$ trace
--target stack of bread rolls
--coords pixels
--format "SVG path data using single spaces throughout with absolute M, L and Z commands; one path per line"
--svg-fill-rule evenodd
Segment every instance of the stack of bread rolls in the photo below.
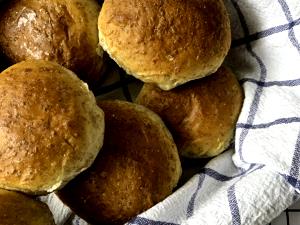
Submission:
M 181 155 L 193 158 L 217 156 L 228 147 L 232 138 L 235 125 L 242 105 L 243 95 L 241 88 L 234 74 L 227 68 L 221 66 L 230 48 L 231 40 L 230 21 L 223 0 L 178 0 L 126 1 L 108 0 L 103 3 L 98 22 L 99 34 L 99 40 L 102 47 L 118 65 L 130 74 L 146 83 L 137 98 L 136 103 L 143 105 L 157 113 L 163 120 L 171 131 Z
M 0 193 L 0 224 L 28 224 L 32 225 L 55 224 L 48 207 L 31 197 L 55 192 L 68 207 L 90 224 L 121 225 L 169 196 L 177 185 L 182 172 L 180 156 L 190 158 L 204 158 L 216 156 L 228 147 L 233 136 L 236 121 L 241 109 L 243 98 L 242 90 L 234 74 L 222 64 L 230 48 L 231 35 L 229 18 L 223 0 L 130 0 L 107 0 L 103 1 L 55 0 L 11 0 L 0 5 L 0 51 L 11 66 L 0 73 Z M 126 72 L 145 83 L 134 103 L 109 99 L 97 101 L 90 89 L 100 86 L 107 67 L 104 51 Z M 21 217 L 16 216 L 15 210 L 24 212 Z
M 80 173 L 90 167 L 103 144 L 104 128 L 104 112 L 97 106 L 95 98 L 85 83 L 80 80 L 74 73 L 54 62 L 38 60 L 32 60 L 19 63 L 3 71 L 0 75 L 0 135 L 1 139 L 0 146 L 0 188 L 21 192 L 31 195 L 41 195 L 53 192 L 61 188 L 68 182 Z M 44 205 L 41 209 L 41 216 L 48 216 L 39 220 L 32 216 L 34 208 L 38 208 L 43 205 L 28 201 L 28 213 L 24 214 L 24 218 L 20 218 L 12 213 L 8 214 L 4 211 L 0 211 L 0 220 L 3 216 L 9 221 L 13 221 L 12 216 L 18 217 L 16 221 L 22 220 L 27 222 L 16 224 L 52 224 L 52 222 L 44 223 L 49 216 Z M 26 208 L 27 201 L 25 197 L 3 192 L 3 196 L 8 195 L 8 202 L 0 201 L 0 209 L 6 204 L 11 204 L 11 209 L 15 208 L 14 198 L 23 198 L 21 208 Z

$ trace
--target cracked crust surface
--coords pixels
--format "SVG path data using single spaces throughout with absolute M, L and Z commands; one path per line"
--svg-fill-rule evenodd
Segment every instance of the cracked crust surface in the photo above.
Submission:
M 122 101 L 98 101 L 99 106 L 104 110 L 106 127 L 103 147 L 91 168 L 71 181 L 66 187 L 59 192 L 60 198 L 77 214 L 92 224 L 118 225 L 123 224 L 133 217 L 157 203 L 161 201 L 170 194 L 176 185 L 181 174 L 181 167 L 177 149 L 171 135 L 161 120 L 156 114 L 142 106 Z
M 89 167 L 94 160 L 102 145 L 104 132 L 104 117 L 103 112 L 96 104 L 95 98 L 88 88 L 86 84 L 81 81 L 70 71 L 55 63 L 44 61 L 25 61 L 9 68 L 0 74 L 0 175 L 0 187 L 5 189 L 16 190 L 33 194 L 39 194 L 53 191 L 60 188 L 79 173 Z
M 33 59 L 40 59 L 54 61 L 75 72 L 83 80 L 93 84 L 99 80 L 103 67 L 103 51 L 98 45 L 97 19 L 100 10 L 100 6 L 96 0 L 38 0 L 12 0 L 1 7 L 0 20 L 0 45 L 2 50 L 12 63 L 16 63 L 24 60 Z
M 153 83 L 159 86 L 161 89 L 168 90 L 173 88 L 188 81 L 197 79 L 213 73 L 219 68 L 228 52 L 231 41 L 230 21 L 223 0 L 146 0 L 142 1 L 138 0 L 105 0 L 101 10 L 98 22 L 100 44 L 110 55 L 114 60 L 130 74 L 147 83 Z
M 43 203 L 36 200 L 30 198 L 20 193 L 3 190 L 0 189 L 0 225 L 55 225 L 53 217 L 47 205 Z
M 234 129 L 243 103 L 243 92 L 234 74 L 227 68 L 221 67 L 216 73 L 202 79 L 191 82 L 176 88 L 170 91 L 163 91 L 153 85 L 145 84 L 137 98 L 136 103 L 143 105 L 160 115 L 173 135 L 175 141 L 181 155 L 192 158 L 211 157 L 219 154 L 227 148 L 234 133 Z

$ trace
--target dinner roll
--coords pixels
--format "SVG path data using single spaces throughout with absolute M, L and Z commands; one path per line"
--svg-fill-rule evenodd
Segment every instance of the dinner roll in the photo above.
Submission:
M 46 204 L 30 198 L 22 194 L 14 192 L 3 190 L 0 189 L 0 225 L 55 225 L 54 222 L 53 217 L 51 213 Z
M 41 59 L 54 61 L 68 68 L 76 73 L 79 77 L 93 86 L 100 80 L 103 67 L 103 51 L 98 42 L 97 20 L 100 10 L 100 6 L 96 0 L 38 0 L 10 0 L 6 5 L 1 6 L 0 21 L 0 46 L 12 63 L 30 59 Z
M 171 193 L 178 181 L 181 174 L 181 167 L 176 146 L 169 132 L 159 117 L 155 114 L 142 106 L 121 101 L 99 101 L 98 103 L 105 113 L 105 121 L 106 125 L 105 132 L 104 145 L 92 167 L 82 174 L 77 177 L 58 193 L 63 202 L 69 206 L 74 212 L 87 221 L 92 224 L 119 225 L 123 224 L 131 218 L 162 200 Z
M 99 41 L 102 46 L 116 62 L 130 74 L 147 83 L 153 83 L 157 85 L 162 89 L 169 90 L 179 85 L 208 75 L 216 71 L 222 63 L 229 49 L 231 41 L 230 21 L 226 9 L 222 0 L 154 0 L 150 1 L 146 0 L 105 0 L 101 10 L 98 22 L 99 34 Z
M 103 143 L 104 129 L 104 118 L 103 111 L 97 106 L 95 98 L 88 89 L 87 85 L 78 79 L 75 74 L 59 65 L 48 61 L 33 60 L 19 63 L 7 69 L 0 74 L 0 188 L 15 190 L 32 194 L 43 194 L 60 188 L 82 171 L 89 167 L 96 157 Z
M 208 77 L 188 83 L 171 91 L 163 91 L 153 85 L 145 84 L 137 98 L 136 102 L 147 107 L 157 113 L 161 117 L 168 127 L 173 135 L 175 141 L 181 155 L 194 158 L 203 157 L 210 157 L 218 155 L 228 147 L 233 136 L 236 122 L 240 112 L 243 100 L 243 92 L 234 74 L 228 68 L 221 67 L 216 73 Z

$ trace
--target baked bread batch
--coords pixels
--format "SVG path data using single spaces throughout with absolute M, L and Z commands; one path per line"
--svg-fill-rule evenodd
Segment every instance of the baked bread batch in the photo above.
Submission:
M 32 197 L 55 192 L 62 201 L 78 215 L 92 225 L 121 225 L 168 197 L 177 186 L 182 172 L 180 157 L 191 158 L 203 158 L 215 156 L 226 150 L 234 135 L 235 125 L 242 106 L 243 92 L 233 72 L 222 64 L 230 48 L 231 38 L 229 18 L 222 0 L 131 0 L 82 1 L 78 0 L 7 0 L 0 4 L 0 165 L 0 225 L 20 224 L 37 225 L 53 225 L 54 220 L 47 206 Z M 104 59 L 105 52 L 126 72 L 145 83 L 134 103 L 109 99 L 97 101 L 91 90 L 101 87 L 102 78 L 112 76 L 105 69 L 115 65 Z

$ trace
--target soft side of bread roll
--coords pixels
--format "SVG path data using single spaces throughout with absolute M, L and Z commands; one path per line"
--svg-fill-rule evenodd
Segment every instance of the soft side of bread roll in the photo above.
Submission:
M 105 0 L 101 10 L 98 23 L 100 44 L 118 64 L 130 74 L 147 83 L 153 83 L 157 85 L 162 89 L 169 90 L 179 85 L 205 76 L 214 72 L 219 68 L 228 52 L 231 41 L 230 21 L 226 9 L 222 0 L 150 0 Z
M 161 117 L 168 127 L 173 135 L 175 141 L 181 155 L 194 158 L 203 157 L 211 157 L 217 155 L 223 151 L 228 147 L 233 135 L 236 122 L 242 106 L 243 98 L 243 92 L 234 74 L 228 68 L 221 67 L 216 73 L 208 77 L 188 83 L 182 86 L 169 91 L 163 91 L 153 85 L 145 84 L 135 102 L 147 107 L 157 113 Z
M 51 213 L 46 204 L 30 198 L 22 194 L 14 192 L 4 190 L 0 189 L 0 225 L 55 225 L 54 222 L 53 217 Z
M 0 7 L 0 47 L 13 64 L 24 60 L 33 59 L 41 59 L 54 61 L 68 68 L 76 73 L 79 77 L 93 86 L 98 82 L 101 77 L 103 66 L 103 50 L 98 44 L 97 18 L 98 18 L 100 7 L 96 0 L 20 0 L 11 0 Z
M 123 224 L 139 213 L 149 208 L 162 200 L 170 194 L 177 183 L 181 174 L 181 167 L 177 150 L 172 138 L 169 132 L 161 120 L 156 114 L 142 106 L 121 101 L 99 101 L 98 104 L 104 111 L 106 116 L 105 121 L 106 125 L 105 132 L 104 145 L 92 167 L 85 172 L 74 179 L 64 188 L 58 192 L 59 197 L 77 214 L 91 224 L 119 225 Z
M 102 145 L 104 132 L 104 115 L 102 110 L 97 106 L 95 98 L 88 88 L 74 73 L 55 63 L 44 61 L 33 60 L 19 63 L 7 69 L 0 74 L 0 187 L 11 190 L 16 190 L 33 194 L 40 194 L 53 191 L 60 188 L 73 178 L 92 164 Z

